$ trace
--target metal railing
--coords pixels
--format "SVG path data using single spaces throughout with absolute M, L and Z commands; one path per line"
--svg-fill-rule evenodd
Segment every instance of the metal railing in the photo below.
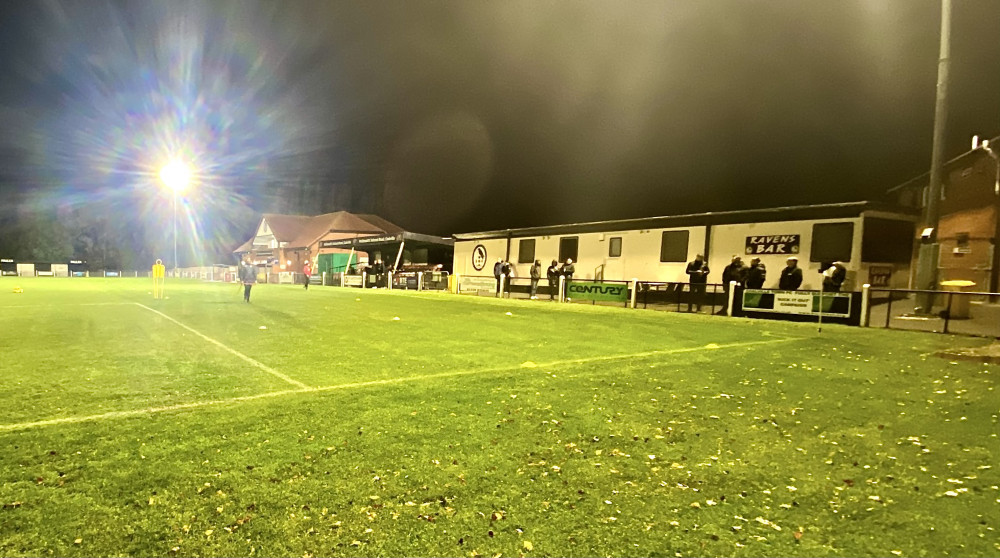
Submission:
M 1000 293 L 932 290 L 870 288 L 868 318 L 868 327 L 876 327 L 989 337 L 1000 337 L 1000 304 L 995 303 L 1000 297 Z M 929 310 L 917 311 L 916 294 L 931 294 L 932 306 Z

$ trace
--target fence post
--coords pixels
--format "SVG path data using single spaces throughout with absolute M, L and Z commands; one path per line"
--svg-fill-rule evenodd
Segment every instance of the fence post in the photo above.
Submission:
M 948 300 L 947 307 L 945 311 L 943 333 L 948 334 L 948 329 L 952 307 L 953 293 L 949 292 L 948 295 Z
M 732 317 L 733 315 L 733 308 L 735 297 L 736 285 L 737 285 L 736 281 L 730 281 L 729 285 L 730 287 L 727 294 L 727 316 Z
M 633 278 L 631 282 L 632 284 L 631 289 L 630 308 L 635 309 L 636 305 L 637 294 L 638 280 L 637 278 Z
M 418 271 L 417 274 L 417 290 L 418 292 L 422 290 L 423 290 L 423 280 L 424 272 Z
M 386 274 L 387 281 L 387 285 L 386 286 L 387 290 L 392 290 L 393 280 L 393 271 L 389 270 Z
M 871 284 L 865 284 L 862 286 L 861 309 L 860 327 L 868 327 L 870 312 L 870 294 Z
M 565 275 L 559 275 L 559 295 L 558 302 L 565 302 L 564 291 L 565 279 Z

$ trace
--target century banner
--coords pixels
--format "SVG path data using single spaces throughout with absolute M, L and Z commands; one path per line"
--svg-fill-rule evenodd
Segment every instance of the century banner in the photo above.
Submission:
M 747 236 L 746 239 L 745 254 L 750 255 L 777 254 L 794 255 L 799 253 L 800 245 L 800 235 L 795 234 L 793 235 L 769 235 Z
M 628 298 L 628 284 L 624 283 L 590 282 L 575 282 L 571 281 L 568 286 L 567 291 L 567 297 L 573 299 L 603 301 L 620 302 L 624 303 Z
M 812 291 L 789 291 L 745 289 L 743 293 L 743 309 L 748 311 L 782 313 L 787 314 L 816 315 L 820 314 L 820 303 L 822 299 L 822 314 L 834 317 L 850 317 L 850 313 L 852 297 L 852 293 L 835 293 L 827 292 L 823 293 Z

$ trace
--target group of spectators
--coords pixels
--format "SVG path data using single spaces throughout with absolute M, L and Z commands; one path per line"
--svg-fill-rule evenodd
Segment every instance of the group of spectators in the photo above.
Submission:
M 552 260 L 546 271 L 546 277 L 549 288 L 550 300 L 554 300 L 559 288 L 559 278 L 564 277 L 563 289 L 566 289 L 575 272 L 575 267 L 572 258 L 568 258 L 561 266 L 557 260 Z M 510 292 L 511 280 L 513 276 L 513 267 L 510 262 L 499 257 L 493 268 L 493 274 L 496 281 L 496 288 L 497 296 L 502 296 L 504 290 L 509 296 Z M 530 299 L 537 299 L 538 287 L 542 274 L 540 260 L 535 260 L 529 271 L 530 283 Z
M 735 283 L 737 288 L 762 289 L 766 280 L 767 272 L 765 264 L 757 257 L 752 258 L 749 266 L 744 264 L 741 256 L 734 254 L 730 264 L 724 268 L 721 279 L 727 300 L 731 284 Z M 691 312 L 693 305 L 700 312 L 710 270 L 702 254 L 698 254 L 694 260 L 688 263 L 686 272 L 689 276 L 691 298 L 687 309 Z M 791 256 L 786 259 L 786 266 L 782 269 L 777 286 L 777 290 L 792 291 L 798 290 L 803 281 L 802 269 L 798 267 L 798 257 Z M 829 292 L 838 292 L 846 278 L 846 267 L 843 262 L 836 261 L 821 266 L 823 277 L 822 290 Z

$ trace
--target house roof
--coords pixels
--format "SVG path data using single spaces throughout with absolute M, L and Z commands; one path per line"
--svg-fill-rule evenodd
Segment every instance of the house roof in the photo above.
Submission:
M 905 182 L 892 187 L 887 190 L 887 194 L 891 194 L 900 190 L 910 187 L 917 187 L 922 188 L 930 181 L 930 170 Z M 947 170 L 954 166 L 968 157 L 977 154 L 987 154 L 986 150 L 981 146 L 974 149 L 972 149 L 961 154 L 944 163 L 943 170 Z M 1000 147 L 1000 135 L 991 139 L 987 140 L 990 146 L 996 146 Z
M 402 228 L 378 216 L 367 214 L 355 214 L 345 211 L 336 212 L 313 216 L 305 216 L 278 214 L 263 214 L 261 220 L 266 222 L 279 243 L 287 243 L 286 248 L 303 248 L 315 243 L 318 239 L 331 232 L 360 235 L 397 234 L 404 232 Z M 253 236 L 237 248 L 234 252 L 246 252 L 252 249 Z M 257 231 L 261 227 L 258 222 Z

